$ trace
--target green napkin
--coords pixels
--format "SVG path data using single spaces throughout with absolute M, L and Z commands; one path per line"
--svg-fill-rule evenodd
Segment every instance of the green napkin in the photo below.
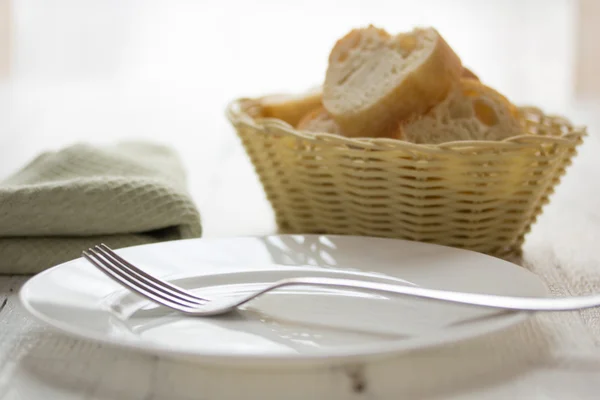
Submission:
M 185 174 L 176 154 L 169 147 L 141 142 L 131 142 L 108 146 L 96 146 L 77 144 L 59 151 L 44 153 L 14 175 L 0 183 L 0 274 L 24 274 L 35 273 L 57 264 L 80 256 L 82 250 L 102 242 L 114 248 L 177 239 L 199 237 L 201 233 L 200 215 L 187 191 Z

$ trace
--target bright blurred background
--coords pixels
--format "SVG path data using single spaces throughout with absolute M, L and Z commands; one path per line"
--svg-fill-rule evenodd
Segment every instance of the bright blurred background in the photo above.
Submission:
M 600 2 L 593 0 L 395 0 L 307 0 L 292 2 L 277 0 L 0 0 L 0 179 L 43 150 L 61 147 L 77 141 L 103 142 L 124 139 L 149 139 L 169 143 L 179 151 L 189 171 L 192 192 L 209 219 L 236 211 L 240 199 L 228 194 L 202 191 L 205 182 L 223 182 L 243 193 L 244 188 L 258 185 L 223 112 L 227 102 L 235 98 L 275 92 L 303 90 L 322 81 L 329 51 L 336 40 L 352 28 L 372 23 L 395 33 L 419 25 L 436 26 L 469 68 L 516 103 L 540 105 L 545 111 L 565 114 L 579 124 L 596 125 L 595 99 L 600 93 L 600 53 L 598 49 Z M 259 197 L 254 207 L 266 207 Z M 220 231 L 217 222 L 209 230 Z

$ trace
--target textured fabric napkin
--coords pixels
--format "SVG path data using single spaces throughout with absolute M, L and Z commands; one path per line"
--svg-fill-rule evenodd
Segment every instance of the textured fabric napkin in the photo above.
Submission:
M 177 156 L 169 147 L 141 142 L 131 142 L 108 146 L 96 146 L 77 144 L 59 151 L 43 153 L 20 171 L 0 183 L 0 274 L 20 274 L 35 273 L 62 262 L 78 257 L 85 248 L 103 242 L 114 248 L 177 239 L 197 237 L 201 235 L 200 215 L 186 189 L 186 176 Z

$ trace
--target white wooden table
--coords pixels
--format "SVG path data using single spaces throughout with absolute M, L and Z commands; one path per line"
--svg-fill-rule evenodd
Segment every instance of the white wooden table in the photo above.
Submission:
M 517 102 L 531 102 L 588 125 L 591 136 L 525 243 L 524 267 L 541 276 L 555 296 L 600 292 L 600 107 L 595 103 L 578 104 L 567 101 L 572 84 L 568 67 L 571 3 L 567 1 L 510 0 L 496 3 L 465 0 L 458 2 L 427 1 L 412 14 L 389 12 L 389 1 L 370 1 L 370 16 L 361 11 L 362 3 L 349 1 L 342 16 L 335 3 L 307 0 L 285 9 L 266 0 L 223 7 L 219 1 L 177 3 L 177 8 L 149 1 L 143 6 L 128 2 L 121 8 L 90 1 L 86 7 L 64 0 L 63 14 L 42 1 L 14 2 L 32 28 L 18 31 L 25 45 L 20 46 L 11 80 L 0 82 L 0 179 L 45 149 L 62 147 L 75 141 L 105 142 L 125 138 L 143 138 L 169 143 L 179 151 L 190 174 L 190 189 L 202 213 L 206 236 L 260 235 L 275 231 L 273 215 L 249 163 L 223 116 L 223 105 L 234 96 L 288 88 L 308 87 L 321 75 L 329 45 L 345 28 L 372 19 L 393 30 L 424 22 L 440 27 L 470 66 Z M 453 346 L 424 351 L 374 364 L 319 370 L 264 370 L 220 369 L 182 363 L 69 338 L 33 321 L 18 304 L 17 292 L 28 276 L 0 276 L 0 400 L 82 399 L 254 399 L 596 399 L 600 397 L 600 310 L 536 316 L 521 326 Z M 323 62 L 290 63 L 299 53 L 312 55 Z M 213 36 L 216 30 L 219 36 L 204 41 L 202 51 L 194 52 L 193 38 Z M 312 18 L 310 24 L 323 27 L 319 32 L 302 30 L 303 18 Z M 94 30 L 110 25 L 111 29 L 100 40 Z M 221 62 L 206 62 L 208 53 Z M 542 4 L 547 14 L 539 19 Z M 81 40 L 93 48 L 80 48 Z M 66 27 L 81 31 L 75 36 Z M 305 13 L 319 8 L 320 14 Z
M 0 276 L 0 399 L 174 399 L 274 398 L 375 399 L 401 398 L 496 399 L 597 399 L 600 392 L 600 310 L 538 316 L 520 327 L 453 346 L 422 352 L 376 364 L 351 366 L 346 368 L 303 371 L 256 371 L 228 369 L 214 369 L 171 361 L 157 357 L 119 350 L 85 341 L 72 339 L 52 331 L 32 320 L 19 305 L 16 292 L 28 276 Z M 581 148 L 579 156 L 526 242 L 524 266 L 541 275 L 555 295 L 574 295 L 600 291 L 600 244 L 600 140 L 592 134 Z M 213 174 L 192 174 L 194 193 L 204 214 L 206 234 L 210 236 L 270 233 L 274 228 L 272 214 L 241 148 L 224 122 L 219 128 L 228 139 L 219 156 L 220 166 Z M 192 171 L 201 166 L 209 166 L 183 150 L 186 162 Z

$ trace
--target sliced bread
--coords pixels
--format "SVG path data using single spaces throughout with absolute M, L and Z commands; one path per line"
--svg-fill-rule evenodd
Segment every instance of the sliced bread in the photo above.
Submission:
M 321 105 L 322 97 L 322 87 L 315 87 L 303 93 L 297 94 L 286 94 L 266 96 L 259 100 L 262 110 L 262 116 L 268 118 L 275 118 L 283 120 L 293 126 L 296 126 L 302 117 L 308 113 Z
M 339 127 L 325 108 L 321 106 L 308 113 L 301 119 L 296 128 L 301 130 L 318 133 L 330 133 L 341 134 Z
M 352 137 L 374 137 L 389 136 L 396 126 L 398 121 L 416 114 L 422 114 L 445 98 L 453 84 L 457 83 L 463 71 L 461 61 L 435 29 L 416 29 L 409 33 L 400 34 L 393 37 L 383 30 L 371 26 L 353 30 L 337 42 L 331 52 L 323 90 L 323 104 L 346 135 Z
M 518 110 L 502 95 L 493 89 L 473 79 L 462 79 L 459 84 L 450 93 L 447 98 L 424 115 L 411 118 L 400 123 L 397 132 L 397 138 L 411 142 L 427 144 L 436 144 L 453 141 L 476 140 L 501 140 L 521 134 L 521 126 L 518 116 Z

